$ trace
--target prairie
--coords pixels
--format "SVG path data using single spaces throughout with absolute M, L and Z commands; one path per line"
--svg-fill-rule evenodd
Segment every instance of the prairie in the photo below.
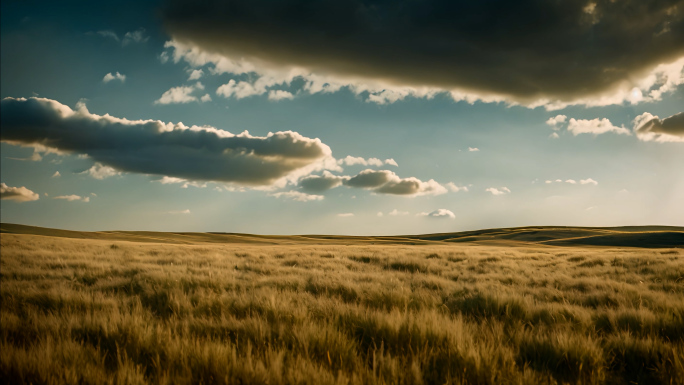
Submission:
M 453 234 L 395 237 L 258 236 L 231 234 L 123 232 L 84 233 L 2 224 L 0 270 L 0 376 L 6 384 L 41 384 L 684 384 L 684 253 L 681 228 L 624 229 L 570 228 L 507 229 Z

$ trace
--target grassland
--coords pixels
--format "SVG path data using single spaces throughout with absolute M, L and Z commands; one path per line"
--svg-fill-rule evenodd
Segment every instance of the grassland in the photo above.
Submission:
M 684 250 L 652 243 L 677 241 L 678 229 L 660 229 L 656 237 L 629 229 L 653 248 L 591 246 L 569 240 L 609 236 L 601 244 L 625 238 L 625 234 L 569 234 L 554 237 L 527 229 L 494 237 L 492 232 L 451 236 L 350 238 L 338 237 L 263 237 L 235 235 L 139 233 L 53 233 L 3 225 L 0 263 L 0 376 L 5 383 L 62 384 L 552 384 L 684 384 Z

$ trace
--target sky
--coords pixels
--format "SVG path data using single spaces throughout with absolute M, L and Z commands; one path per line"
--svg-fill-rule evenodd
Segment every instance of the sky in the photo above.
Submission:
M 7 0 L 0 3 L 1 222 L 88 231 L 111 230 L 200 231 L 270 234 L 334 234 L 367 235 L 413 234 L 538 225 L 573 226 L 684 225 L 684 1 L 511 1 L 251 0 L 176 0 L 97 2 L 58 2 Z

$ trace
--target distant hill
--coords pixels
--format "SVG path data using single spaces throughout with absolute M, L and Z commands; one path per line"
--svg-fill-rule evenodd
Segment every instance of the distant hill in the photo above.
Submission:
M 42 236 L 122 241 L 188 244 L 207 243 L 238 243 L 283 245 L 290 244 L 321 244 L 325 245 L 364 244 L 405 244 L 409 245 L 463 243 L 507 245 L 513 246 L 518 245 L 593 246 L 664 248 L 684 248 L 684 227 L 664 226 L 589 227 L 574 227 L 540 226 L 481 230 L 450 233 L 392 236 L 361 236 L 307 235 L 280 236 L 226 233 L 162 232 L 140 231 L 111 231 L 89 232 L 55 229 L 6 223 L 1 223 L 0 233 L 22 234 Z

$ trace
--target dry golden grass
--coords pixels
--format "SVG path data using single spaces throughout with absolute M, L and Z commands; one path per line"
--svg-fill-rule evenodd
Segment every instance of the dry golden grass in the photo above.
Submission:
M 577 384 L 684 384 L 684 251 L 673 249 L 630 249 L 546 246 L 502 247 L 464 244 L 442 245 L 326 245 L 298 244 L 264 245 L 208 243 L 189 245 L 64 238 L 2 233 L 1 286 L 0 376 L 8 383 L 59 384 L 160 384 Z

